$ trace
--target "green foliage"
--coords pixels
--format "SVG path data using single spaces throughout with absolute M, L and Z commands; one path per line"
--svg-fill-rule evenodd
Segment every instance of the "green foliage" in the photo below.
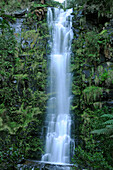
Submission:
M 46 0 L 46 4 L 49 6 L 54 7 L 61 7 L 62 9 L 62 4 L 56 1 L 52 0 Z
M 17 168 L 17 164 L 19 161 L 20 160 L 24 159 L 24 155 L 22 150 L 19 148 L 15 146 L 11 146 L 13 147 L 7 148 L 7 151 L 5 147 L 5 150 L 0 152 L 0 164 L 2 169 L 5 169 L 7 167 L 9 169 Z
M 112 82 L 113 76 L 112 78 L 113 72 L 113 70 L 111 69 L 105 69 L 101 66 L 98 66 L 97 70 L 97 74 L 95 78 L 95 84 L 97 85 L 101 84 L 101 85 L 105 84 L 108 88 L 111 84 L 112 86 Z
M 5 0 L 1 0 L 0 3 L 0 7 L 4 9 L 6 11 L 12 12 L 16 10 L 25 9 L 26 7 L 27 6 L 31 3 L 30 2 L 29 0 L 23 0 L 25 1 L 19 0 L 9 0 L 11 1 Z
M 97 170 L 100 170 L 100 168 L 102 169 L 107 169 L 105 170 L 110 169 L 112 170 L 113 168 L 110 166 L 108 164 L 103 156 L 103 154 L 101 152 L 97 151 L 95 151 L 95 153 L 90 152 L 92 151 L 86 152 L 85 152 L 80 146 L 76 148 L 75 151 L 75 156 L 76 154 L 75 158 L 76 162 L 82 167 L 88 169 L 91 167 L 92 167 Z M 87 143 L 91 145 L 89 146 L 92 147 L 92 144 L 91 143 Z
M 102 47 L 103 45 L 103 48 L 106 48 L 107 43 L 110 43 L 108 32 L 106 37 L 104 34 L 99 35 L 97 32 L 93 31 L 89 31 L 85 32 L 84 30 L 82 31 L 81 29 L 81 34 L 78 39 L 73 41 L 74 47 L 72 48 L 76 49 L 76 53 L 79 58 L 80 59 L 84 61 L 86 63 L 91 64 L 93 63 L 96 68 L 97 64 L 99 64 L 100 60 L 99 59 L 100 56 L 99 55 L 100 50 Z M 105 54 L 106 56 L 106 51 Z M 77 48 L 74 48 L 75 47 Z
M 99 99 L 102 94 L 103 90 L 101 87 L 95 86 L 90 86 L 86 88 L 85 88 L 83 92 L 84 98 L 87 103 L 92 102 L 97 100 L 98 97 Z
M 68 4 L 68 5 L 71 9 L 72 7 L 75 8 L 76 6 L 76 5 L 83 9 L 85 13 L 85 14 L 92 13 L 96 13 L 98 14 L 98 18 L 101 17 L 105 17 L 103 16 L 110 18 L 112 18 L 113 14 L 113 1 L 111 0 L 107 1 L 109 0 L 102 1 L 104 0 L 98 1 L 100 0 L 92 0 L 94 1 L 90 0 L 70 0 Z
M 81 140 L 84 142 L 82 143 L 81 141 L 80 145 L 75 148 L 75 154 L 74 159 L 77 164 L 80 165 L 81 169 L 85 168 L 88 169 L 92 167 L 92 168 L 97 169 L 113 169 L 112 166 L 112 152 L 110 152 L 112 146 L 112 142 L 111 139 L 108 139 L 108 136 L 105 137 L 94 135 L 91 134 L 92 129 L 96 129 L 97 128 L 102 127 L 102 118 L 99 116 L 103 115 L 102 117 L 106 116 L 108 114 L 103 114 L 108 112 L 108 108 L 104 108 L 96 110 L 97 111 L 92 111 L 88 108 L 83 112 L 82 117 L 82 122 L 83 122 L 80 127 L 81 129 L 81 134 L 80 132 Z M 104 145 L 101 144 L 104 143 Z M 109 144 L 109 148 L 108 146 Z M 106 156 L 107 154 L 107 158 Z
M 45 4 L 37 4 L 35 1 L 33 4 L 32 2 L 31 8 L 43 7 L 47 7 L 47 5 Z
M 7 168 L 12 169 L 17 168 L 17 163 L 22 161 L 24 159 L 32 157 L 34 159 L 40 159 L 41 154 L 43 150 L 43 141 L 40 137 L 41 132 L 44 118 L 44 114 L 46 109 L 47 96 L 46 91 L 47 66 L 46 55 L 46 46 L 48 39 L 48 29 L 47 25 L 44 20 L 37 23 L 37 31 L 28 27 L 23 29 L 21 36 L 22 46 L 16 42 L 14 33 L 11 30 L 9 25 L 5 25 L 6 20 L 1 18 L 0 20 L 3 26 L 2 28 L 1 26 L 2 32 L 0 35 L 0 69 L 1 67 L 0 76 L 0 154 L 1 152 L 0 161 L 0 166 L 2 169 Z
M 109 22 L 112 14 L 112 1 L 84 1 L 76 1 L 72 0 L 70 4 L 74 9 L 73 14 L 73 26 L 74 36 L 72 44 L 72 50 L 73 52 L 71 62 L 71 66 L 73 74 L 73 82 L 72 87 L 73 99 L 72 112 L 75 117 L 75 138 L 76 146 L 74 160 L 75 163 L 78 163 L 79 169 L 113 169 L 113 164 L 112 166 L 113 158 L 113 149 L 113 143 L 112 139 L 113 135 L 112 130 L 113 132 L 112 110 L 112 106 L 107 104 L 107 101 L 112 99 L 110 92 L 112 87 L 113 78 L 112 59 L 112 33 L 108 30 L 111 29 Z M 108 106 L 109 107 L 103 107 L 107 105 Z M 76 7 L 76 3 L 78 4 Z
M 102 124 L 106 126 L 104 128 L 92 131 L 93 134 L 98 134 L 98 135 L 102 134 L 106 135 L 104 134 L 108 135 L 109 133 L 110 137 L 113 137 L 113 114 L 105 114 L 100 117 L 110 119 L 106 121 L 105 119 L 105 122 Z

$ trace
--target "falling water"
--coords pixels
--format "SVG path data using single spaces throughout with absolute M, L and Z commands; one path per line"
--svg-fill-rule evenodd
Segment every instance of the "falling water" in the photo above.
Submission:
M 69 67 L 70 63 L 71 42 L 73 37 L 73 33 L 71 28 L 72 26 L 72 18 L 71 14 L 73 9 L 69 9 L 64 12 L 62 9 L 52 8 L 48 8 L 47 18 L 49 27 L 50 33 L 52 37 L 51 48 L 52 48 L 50 58 L 50 79 L 49 77 L 50 84 L 50 88 L 49 93 L 50 97 L 48 101 L 47 119 L 48 125 L 46 140 L 45 153 L 42 158 L 42 161 L 46 161 L 56 163 L 70 163 L 70 148 L 71 138 L 70 134 L 71 128 L 70 105 L 71 96 L 70 93 L 71 75 Z

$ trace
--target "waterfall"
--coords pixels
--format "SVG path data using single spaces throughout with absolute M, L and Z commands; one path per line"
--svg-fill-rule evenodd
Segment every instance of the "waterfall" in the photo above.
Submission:
M 49 84 L 50 82 L 49 95 L 50 97 L 48 101 L 47 118 L 46 122 L 48 122 L 48 125 L 46 139 L 45 153 L 42 157 L 42 161 L 46 161 L 56 163 L 70 163 L 70 154 L 71 132 L 71 118 L 70 114 L 71 88 L 71 79 L 70 66 L 69 68 L 70 63 L 71 43 L 73 36 L 73 32 L 71 28 L 72 26 L 72 18 L 71 14 L 73 9 L 69 9 L 65 11 L 63 9 L 53 8 L 48 8 L 47 19 L 50 32 L 50 34 L 52 37 L 52 41 L 50 42 L 51 46 L 50 65 L 50 69 Z

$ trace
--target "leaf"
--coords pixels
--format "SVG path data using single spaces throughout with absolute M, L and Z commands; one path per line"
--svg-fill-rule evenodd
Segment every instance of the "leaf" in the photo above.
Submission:
M 104 41 L 98 41 L 100 40 L 96 41 L 100 44 L 104 43 L 102 42 Z
M 101 35 L 107 32 L 107 30 L 103 30 L 98 34 Z
M 111 114 L 105 114 L 100 117 L 112 118 L 113 118 L 113 115 Z
M 2 122 L 3 122 L 2 118 L 0 118 L 0 126 L 4 125 L 3 124 Z
M 109 120 L 103 123 L 104 124 L 106 125 L 107 124 L 112 124 L 113 126 L 113 120 Z
M 113 125 L 106 125 L 107 132 L 108 130 L 109 132 L 113 130 Z
M 98 135 L 102 134 L 106 134 L 106 130 L 107 132 L 106 128 L 101 129 L 95 130 L 90 133 L 94 134 L 98 134 Z
M 91 57 L 95 57 L 97 55 L 93 54 L 89 54 L 88 56 Z

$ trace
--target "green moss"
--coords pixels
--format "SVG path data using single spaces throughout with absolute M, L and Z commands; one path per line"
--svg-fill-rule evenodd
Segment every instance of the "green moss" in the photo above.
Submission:
M 97 75 L 95 77 L 95 84 L 97 85 L 101 84 L 102 86 L 104 84 L 109 87 L 110 86 L 112 85 L 112 81 L 113 77 L 112 74 L 113 76 L 113 71 L 110 67 L 106 68 L 105 68 L 101 66 L 99 66 L 97 70 Z
M 30 46 L 25 44 L 24 48 L 22 48 L 21 44 L 17 44 L 13 32 L 8 29 L 4 27 L 4 31 L 3 34 L 0 34 L 0 54 L 1 60 L 0 67 L 1 65 L 0 85 L 1 89 L 0 90 L 0 134 L 1 137 L 0 142 L 0 150 L 4 156 L 0 160 L 6 167 L 12 166 L 16 167 L 17 156 L 12 163 L 13 158 L 10 154 L 7 159 L 4 157 L 5 151 L 9 153 L 10 147 L 14 148 L 18 148 L 19 153 L 18 151 L 17 155 L 21 160 L 21 154 L 24 159 L 29 157 L 30 159 L 32 153 L 34 159 L 40 159 L 41 154 L 43 146 L 43 141 L 40 137 L 41 132 L 46 109 L 47 96 L 46 91 L 47 67 L 46 46 L 49 36 L 48 29 L 47 25 L 44 20 L 38 23 L 37 32 L 33 29 L 29 28 L 28 32 L 24 27 L 21 37 L 21 39 L 27 42 L 30 42 Z M 4 132 L 8 134 L 9 138 L 9 142 L 7 147 L 6 139 L 6 135 L 3 137 Z M 16 149 L 13 149 L 12 153 L 13 157 L 17 151 Z M 7 165 L 8 160 L 9 161 L 9 165 Z M 12 143 L 13 139 L 15 141 Z
M 99 99 L 102 94 L 103 90 L 101 87 L 95 86 L 90 86 L 86 88 L 85 88 L 83 92 L 84 97 L 85 101 L 85 102 L 89 103 L 97 100 L 98 97 Z

